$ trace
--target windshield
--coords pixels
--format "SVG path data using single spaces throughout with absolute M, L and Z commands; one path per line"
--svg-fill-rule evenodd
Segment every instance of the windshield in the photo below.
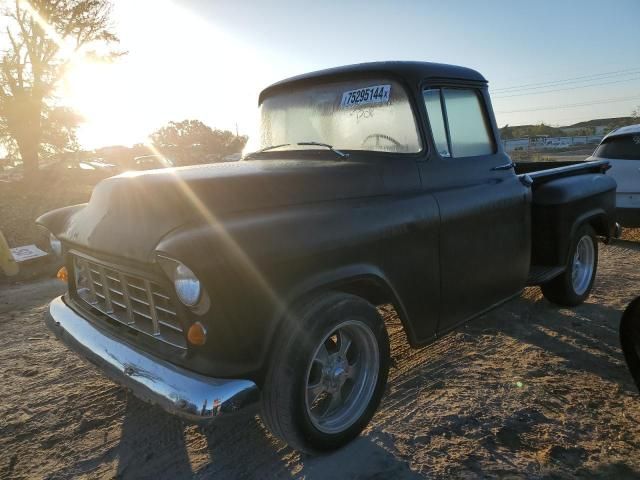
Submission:
M 260 148 L 284 144 L 291 144 L 281 148 L 292 149 L 311 148 L 294 144 L 313 141 L 328 144 L 339 150 L 360 150 L 399 153 L 418 153 L 422 148 L 416 124 L 406 92 L 397 82 L 385 79 L 362 80 L 330 83 L 291 89 L 270 96 L 262 102 L 260 114 Z

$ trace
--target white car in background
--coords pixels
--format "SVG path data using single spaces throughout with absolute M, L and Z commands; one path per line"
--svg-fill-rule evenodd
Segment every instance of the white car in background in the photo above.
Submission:
M 617 183 L 616 203 L 617 211 L 617 220 L 623 227 L 640 227 L 640 124 L 636 124 L 619 128 L 606 135 L 588 160 L 599 160 L 604 159 L 610 161 L 611 169 L 606 173 L 613 177 Z

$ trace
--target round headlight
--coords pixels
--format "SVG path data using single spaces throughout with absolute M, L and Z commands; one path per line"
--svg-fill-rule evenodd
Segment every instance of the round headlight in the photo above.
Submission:
M 56 238 L 53 234 L 50 234 L 49 238 L 50 242 L 50 246 L 52 251 L 55 255 L 60 256 L 62 255 L 62 245 L 60 240 Z
M 192 271 L 187 267 L 184 264 L 178 263 L 175 268 L 174 275 L 174 286 L 177 294 L 181 302 L 190 307 L 195 306 L 199 301 L 201 293 L 201 287 L 200 282 Z

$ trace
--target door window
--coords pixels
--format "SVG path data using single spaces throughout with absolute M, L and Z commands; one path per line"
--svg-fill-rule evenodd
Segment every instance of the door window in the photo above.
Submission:
M 474 89 L 452 88 L 443 88 L 441 89 L 428 89 L 423 92 L 426 107 L 436 147 L 442 156 L 460 158 L 487 155 L 495 153 L 495 145 L 491 133 L 491 129 L 478 92 Z
M 423 92 L 424 99 L 434 141 L 437 150 L 442 157 L 449 157 L 451 156 L 449 148 L 445 125 L 442 108 L 440 89 L 428 89 Z

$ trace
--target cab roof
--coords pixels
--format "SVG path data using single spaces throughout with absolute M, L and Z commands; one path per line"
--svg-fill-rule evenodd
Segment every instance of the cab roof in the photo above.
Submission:
M 395 77 L 400 77 L 410 84 L 416 85 L 425 79 L 451 79 L 487 83 L 486 79 L 478 72 L 469 68 L 452 65 L 428 62 L 406 61 L 386 61 L 384 62 L 377 62 L 354 64 L 317 71 L 284 79 L 269 86 L 260 93 L 259 104 L 261 104 L 265 96 L 290 86 L 299 85 L 321 81 L 346 79 L 353 75 L 377 75 Z

